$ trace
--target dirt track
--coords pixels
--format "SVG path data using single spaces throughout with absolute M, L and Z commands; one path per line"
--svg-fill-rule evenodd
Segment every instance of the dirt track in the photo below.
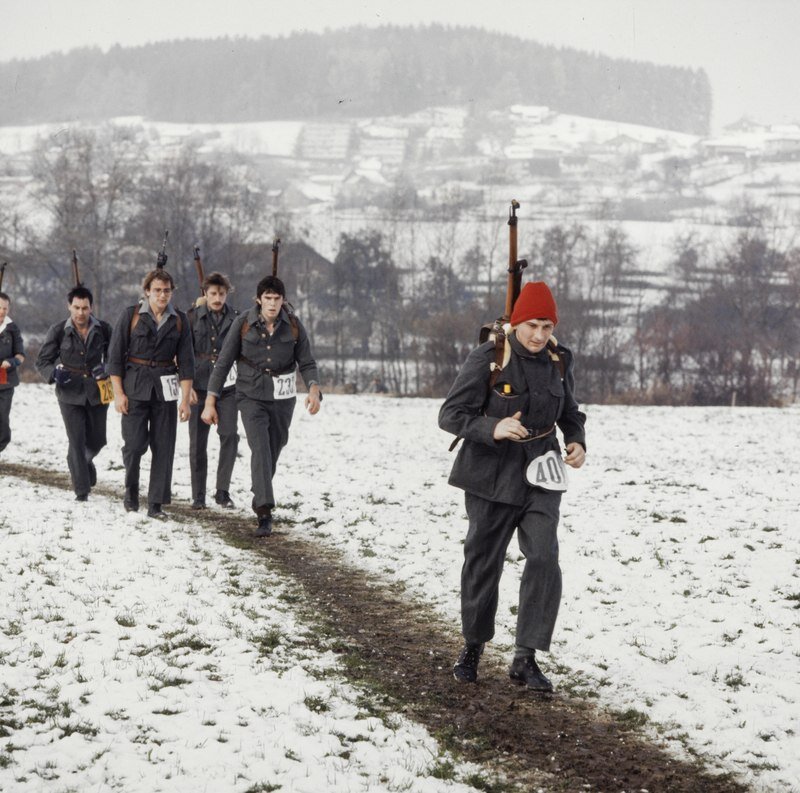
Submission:
M 305 616 L 321 625 L 321 632 L 341 655 L 344 676 L 370 689 L 380 702 L 427 727 L 452 753 L 505 775 L 510 789 L 560 791 L 630 791 L 709 793 L 747 790 L 730 777 L 709 775 L 697 765 L 677 760 L 587 701 L 561 694 L 543 699 L 511 684 L 500 661 L 488 651 L 481 664 L 481 679 L 477 685 L 458 685 L 449 671 L 461 645 L 457 626 L 446 625 L 427 605 L 393 593 L 390 586 L 343 562 L 334 552 L 302 538 L 302 526 L 278 526 L 271 539 L 259 540 L 253 536 L 253 519 L 211 510 L 195 512 L 186 505 L 172 505 L 168 510 L 173 517 L 205 526 L 229 543 L 260 554 L 274 567 L 303 588 Z M 69 490 L 68 476 L 28 466 L 0 463 L 0 474 Z M 121 493 L 100 485 L 93 492 L 119 500 Z

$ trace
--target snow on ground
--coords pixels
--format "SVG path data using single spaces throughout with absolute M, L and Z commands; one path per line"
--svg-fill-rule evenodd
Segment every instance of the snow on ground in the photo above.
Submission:
M 574 474 L 562 504 L 561 553 L 565 593 L 552 651 L 544 660 L 557 686 L 591 697 L 634 720 L 644 718 L 677 748 L 682 744 L 762 790 L 800 789 L 800 740 L 796 726 L 800 709 L 800 544 L 795 527 L 800 449 L 793 442 L 800 411 L 792 409 L 588 407 L 588 464 Z M 446 483 L 453 457 L 447 450 L 451 438 L 435 426 L 439 401 L 326 395 L 320 415 L 311 418 L 299 407 L 277 476 L 278 520 L 292 518 L 286 530 L 340 549 L 349 561 L 381 576 L 434 605 L 458 632 L 458 594 L 461 547 L 466 525 L 462 495 Z M 152 588 L 181 592 L 190 585 L 180 568 L 206 551 L 244 567 L 272 593 L 250 631 L 276 622 L 283 637 L 297 633 L 290 610 L 277 617 L 282 586 L 241 554 L 216 543 L 201 531 L 194 540 L 122 513 L 113 505 L 114 525 L 130 525 L 144 548 L 158 536 L 183 537 L 183 546 L 160 548 L 170 568 L 168 582 L 155 576 Z M 63 430 L 54 397 L 45 386 L 25 385 L 17 389 L 12 417 L 16 439 L 3 455 L 9 460 L 63 469 Z M 67 575 L 62 551 L 46 560 L 54 512 L 59 526 L 72 515 L 72 534 L 84 506 L 47 500 L 42 513 L 31 513 L 30 526 L 39 557 L 19 569 L 43 568 L 56 578 Z M 512 541 L 502 585 L 494 652 L 510 652 L 522 558 Z M 100 480 L 121 487 L 119 422 L 110 415 L 110 446 L 99 457 Z M 111 606 L 113 616 L 133 610 L 136 623 L 115 645 L 130 663 L 130 647 L 149 646 L 136 633 L 149 624 L 146 614 L 136 619 L 136 602 L 130 594 Z M 4 482 L 5 532 L 16 538 L 19 507 L 25 502 L 24 521 L 43 495 L 9 496 Z M 209 608 L 236 616 L 248 610 L 237 597 L 225 602 L 225 585 L 198 580 L 192 586 L 207 587 Z M 300 655 L 283 639 L 291 675 L 321 685 L 309 672 L 331 661 Z M 180 428 L 175 480 L 176 498 L 189 499 L 186 426 Z M 231 493 L 237 504 L 249 503 L 249 459 L 244 439 Z M 256 682 L 275 670 L 251 648 L 240 668 Z M 132 570 L 145 573 L 158 555 L 131 555 Z M 172 612 L 198 613 L 197 599 L 184 595 Z M 89 539 L 74 543 L 73 567 L 78 568 Z M 190 633 L 185 616 L 159 628 Z M 241 734 L 242 742 L 270 728 L 260 723 Z M 214 664 L 228 664 L 220 643 L 215 645 Z M 151 705 L 161 693 L 143 691 L 138 695 Z M 349 702 L 346 686 L 337 684 L 337 697 Z M 271 751 L 263 763 L 278 763 Z M 150 586 L 135 588 L 141 598 Z M 207 774 L 220 772 L 215 762 Z
M 63 491 L 10 478 L 0 479 L 0 602 L 0 790 L 27 791 L 244 791 L 454 791 L 474 790 L 471 786 L 441 778 L 450 776 L 450 761 L 421 727 L 370 706 L 370 696 L 345 683 L 337 674 L 334 653 L 320 652 L 296 613 L 297 593 L 253 555 L 231 547 L 198 526 L 148 520 L 143 513 L 125 514 L 121 505 L 99 497 L 78 505 Z M 18 390 L 13 412 L 15 442 L 3 459 L 55 467 L 53 457 L 60 458 L 61 426 L 49 388 L 25 385 Z M 112 417 L 112 448 L 99 459 L 105 481 L 118 480 L 118 420 Z M 456 765 L 454 774 L 466 779 L 479 772 L 474 766 Z

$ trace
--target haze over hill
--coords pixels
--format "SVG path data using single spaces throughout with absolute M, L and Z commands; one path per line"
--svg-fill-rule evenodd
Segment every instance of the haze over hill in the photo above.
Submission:
M 0 64 L 0 125 L 99 119 L 135 114 L 155 120 L 193 122 L 245 121 L 405 114 L 438 104 L 467 104 L 483 110 L 517 103 L 546 105 L 561 112 L 701 134 L 708 132 L 711 110 L 711 89 L 705 71 L 614 58 L 567 48 L 559 48 L 474 28 L 434 25 L 423 27 L 352 28 L 320 34 L 298 33 L 286 37 L 234 38 L 165 42 L 136 47 L 91 48 Z

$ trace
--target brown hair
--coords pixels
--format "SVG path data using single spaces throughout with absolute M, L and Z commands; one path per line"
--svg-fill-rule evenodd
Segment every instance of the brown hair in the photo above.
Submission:
M 150 288 L 153 281 L 158 280 L 169 283 L 170 286 L 174 291 L 175 287 L 175 283 L 170 273 L 166 270 L 162 268 L 158 268 L 147 273 L 142 283 L 142 288 L 145 292 Z
M 215 286 L 223 288 L 228 292 L 232 292 L 233 290 L 229 279 L 224 274 L 215 271 L 206 276 L 203 282 L 202 288 L 205 290 L 211 286 Z

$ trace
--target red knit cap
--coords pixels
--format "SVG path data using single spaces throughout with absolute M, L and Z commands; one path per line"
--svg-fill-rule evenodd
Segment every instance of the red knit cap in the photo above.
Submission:
M 558 315 L 556 302 L 547 284 L 541 282 L 530 282 L 524 285 L 514 305 L 510 321 L 511 325 L 515 326 L 533 319 L 550 319 L 554 324 L 558 324 Z

